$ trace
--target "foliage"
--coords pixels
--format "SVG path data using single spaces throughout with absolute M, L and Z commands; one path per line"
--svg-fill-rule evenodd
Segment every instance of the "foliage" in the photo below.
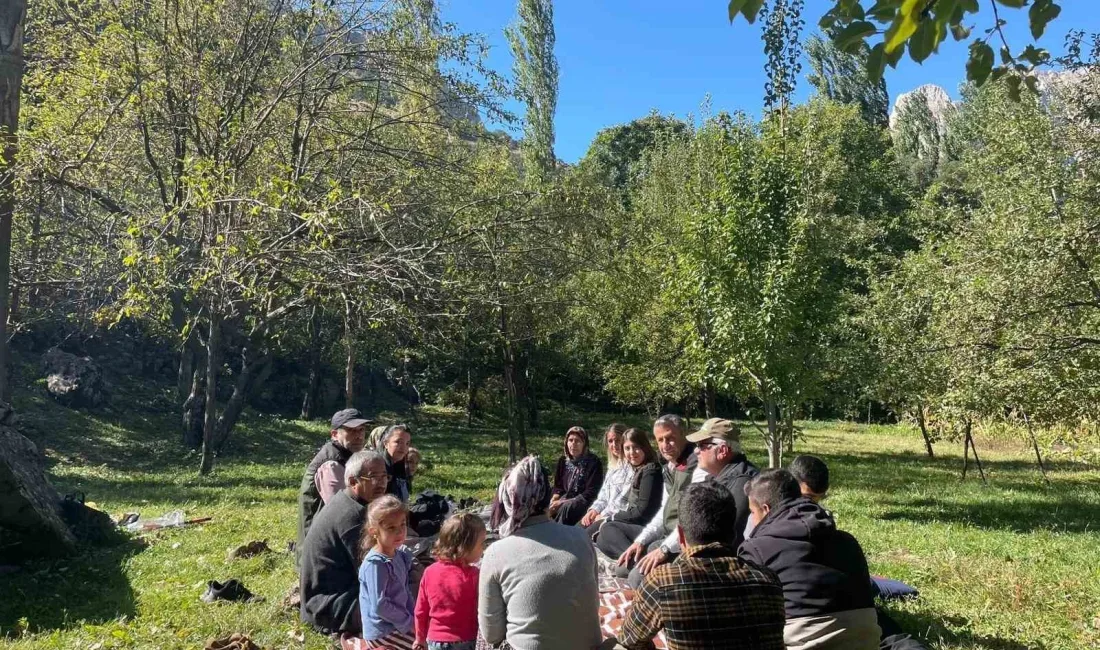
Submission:
M 630 192 L 639 181 L 645 155 L 655 147 L 669 140 L 684 137 L 690 128 L 684 121 L 654 112 L 647 116 L 624 124 L 602 129 L 596 136 L 579 165 L 595 175 L 595 181 L 622 194 L 625 209 L 630 210 Z
M 1029 417 L 1031 421 L 1073 427 L 1096 420 L 1098 298 L 1094 278 L 1100 254 L 1090 207 L 1097 202 L 1096 125 L 1083 117 L 1096 98 L 1075 89 L 1089 89 L 1088 77 L 1051 78 L 1048 102 L 1027 97 L 1017 102 L 1005 87 L 989 86 L 968 94 L 956 127 L 966 143 L 961 161 L 962 202 L 931 193 L 919 210 L 938 227 L 929 232 L 921 248 L 908 254 L 896 271 L 875 285 L 873 314 L 885 363 L 879 385 L 894 399 L 934 405 L 941 418 L 949 422 Z
M 514 59 L 514 72 L 520 97 L 527 107 L 523 147 L 525 173 L 537 183 L 545 182 L 555 170 L 557 161 L 554 152 L 554 117 L 557 103 L 558 83 L 558 66 L 554 51 L 553 0 L 519 0 L 519 23 L 506 31 Z
M 889 97 L 884 78 L 874 82 L 867 76 L 866 63 L 869 51 L 865 47 L 851 53 L 840 50 L 830 41 L 814 35 L 806 42 L 805 50 L 813 72 L 806 77 L 821 96 L 842 104 L 854 104 L 860 107 L 861 114 L 870 124 L 885 128 L 889 119 Z
M 855 53 L 868 46 L 868 41 L 882 34 L 881 40 L 870 47 L 866 70 L 871 80 L 881 79 L 886 65 L 896 67 L 908 48 L 911 60 L 921 63 L 934 53 L 949 34 L 958 42 L 970 38 L 971 30 L 965 24 L 966 19 L 980 10 L 979 0 L 957 0 L 930 2 L 923 0 L 833 0 L 832 5 L 821 17 L 819 26 L 829 34 L 832 41 L 839 50 Z M 1003 32 L 1006 21 L 999 16 L 1001 10 L 1024 8 L 1029 0 L 991 0 L 995 22 L 972 41 L 966 66 L 967 78 L 980 86 L 990 79 L 994 81 L 1007 76 L 1014 98 L 1018 98 L 1023 85 L 1035 91 L 1038 81 L 1034 72 L 1038 67 L 1051 62 L 1047 51 L 1032 44 L 1017 52 L 1011 48 Z M 1060 3 L 1051 0 L 1033 0 L 1027 12 L 1032 37 L 1037 41 L 1061 12 Z M 741 14 L 750 24 L 769 6 L 764 0 L 729 0 L 728 15 L 731 23 Z M 993 46 L 989 42 L 999 39 L 1002 64 L 995 66 Z M 783 7 L 788 0 L 774 0 L 774 7 Z

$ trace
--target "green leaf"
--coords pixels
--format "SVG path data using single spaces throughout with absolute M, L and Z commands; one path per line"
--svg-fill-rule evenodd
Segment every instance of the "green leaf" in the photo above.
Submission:
M 886 22 L 891 20 L 896 16 L 899 4 L 898 0 L 880 0 L 867 11 L 867 14 L 879 22 Z
M 962 41 L 970 36 L 971 32 L 970 28 L 966 27 L 960 23 L 961 24 L 952 25 L 951 29 L 953 37 L 957 41 Z
M 868 77 L 871 82 L 877 82 L 882 79 L 885 69 L 886 64 L 885 47 L 883 43 L 878 43 L 872 49 L 869 54 L 867 62 L 867 73 Z
M 1061 12 L 1061 7 L 1052 0 L 1036 0 L 1029 10 L 1029 17 L 1030 29 L 1034 39 L 1038 40 L 1043 35 L 1048 24 L 1059 16 Z
M 1050 60 L 1050 54 L 1045 48 L 1037 48 L 1033 45 L 1029 45 L 1024 51 L 1020 53 L 1019 58 L 1025 60 L 1034 67 L 1044 64 Z
M 1027 0 L 995 0 L 1000 4 L 1013 8 L 1021 8 L 1027 4 Z
M 756 18 L 764 3 L 764 0 L 741 0 L 742 7 L 741 12 L 742 14 L 750 24 L 754 23 Z
M 730 0 L 728 7 L 728 17 L 731 24 L 736 18 L 736 17 L 741 11 L 747 0 Z
M 994 53 L 991 47 L 986 43 L 981 41 L 977 41 L 971 44 L 969 57 L 966 67 L 968 80 L 972 81 L 979 86 L 983 85 L 991 73 L 994 61 Z
M 866 21 L 858 20 L 850 23 L 846 26 L 834 37 L 833 41 L 837 48 L 843 51 L 851 53 L 858 49 L 863 40 L 877 31 L 875 25 Z
M 1021 98 L 1021 87 L 1022 79 L 1018 76 L 1015 75 L 1008 77 L 1007 81 L 1009 98 L 1014 102 L 1019 102 Z
M 891 26 L 886 32 L 885 39 L 887 52 L 893 52 L 902 47 L 905 43 L 916 31 L 921 20 L 920 11 L 923 3 L 919 0 L 904 0 Z
M 918 63 L 922 63 L 937 48 L 943 32 L 939 23 L 930 20 L 926 20 L 921 23 L 911 39 L 909 41 L 909 49 L 910 57 Z

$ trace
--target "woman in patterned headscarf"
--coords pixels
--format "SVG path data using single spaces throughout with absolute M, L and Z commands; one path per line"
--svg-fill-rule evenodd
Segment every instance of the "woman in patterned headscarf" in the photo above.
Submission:
M 527 456 L 508 471 L 498 489 L 494 504 L 491 527 L 497 530 L 501 537 L 506 537 L 522 526 L 525 521 L 532 516 L 545 514 L 551 498 L 551 491 L 547 473 L 536 456 Z
M 563 447 L 563 455 L 559 458 L 554 477 L 554 486 L 548 514 L 564 525 L 574 525 L 581 520 L 598 495 L 604 478 L 602 461 L 590 451 L 589 438 L 586 430 L 579 426 L 574 426 L 567 430 Z
M 511 469 L 498 488 L 491 525 L 498 529 L 501 539 L 486 549 L 480 569 L 478 616 L 481 636 L 494 647 L 505 641 L 513 648 L 562 648 L 588 650 L 596 648 L 601 642 L 595 551 L 587 534 L 580 527 L 559 525 L 546 515 L 551 493 L 547 472 L 536 456 L 527 456 Z

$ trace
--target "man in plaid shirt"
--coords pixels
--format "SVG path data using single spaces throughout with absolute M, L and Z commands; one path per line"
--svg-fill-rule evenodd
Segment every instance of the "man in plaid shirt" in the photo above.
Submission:
M 706 482 L 689 485 L 682 501 L 678 528 L 682 552 L 674 562 L 657 567 L 647 576 L 622 627 L 617 647 L 638 650 L 652 648 L 652 638 L 663 628 L 669 650 L 782 650 L 785 618 L 782 586 L 777 576 L 767 569 L 740 559 L 731 545 L 735 535 L 736 506 L 728 490 L 718 483 Z

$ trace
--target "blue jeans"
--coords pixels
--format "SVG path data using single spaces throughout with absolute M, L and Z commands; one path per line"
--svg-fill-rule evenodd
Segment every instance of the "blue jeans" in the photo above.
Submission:
M 454 642 L 435 642 L 429 640 L 427 644 L 429 650 L 475 650 L 476 645 L 476 641 Z

